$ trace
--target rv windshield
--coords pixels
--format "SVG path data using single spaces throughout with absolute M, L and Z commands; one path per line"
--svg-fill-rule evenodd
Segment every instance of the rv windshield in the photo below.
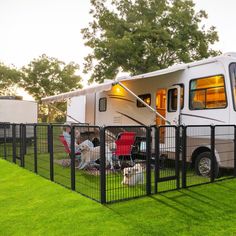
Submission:
M 234 106 L 234 110 L 236 110 L 236 63 L 232 63 L 231 65 L 230 63 L 229 70 L 230 76 L 232 89 L 232 93 Z

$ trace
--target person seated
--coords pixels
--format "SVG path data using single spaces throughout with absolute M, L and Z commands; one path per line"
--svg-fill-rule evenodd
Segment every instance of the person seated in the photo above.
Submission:
M 79 153 L 80 151 L 79 145 L 84 143 L 88 145 L 88 146 L 92 148 L 94 147 L 93 143 L 89 140 L 86 140 L 82 142 L 81 141 L 80 133 L 78 129 L 75 129 L 75 153 Z M 71 147 L 71 123 L 67 122 L 63 125 L 65 125 L 63 128 L 63 135 L 66 141 L 69 148 Z

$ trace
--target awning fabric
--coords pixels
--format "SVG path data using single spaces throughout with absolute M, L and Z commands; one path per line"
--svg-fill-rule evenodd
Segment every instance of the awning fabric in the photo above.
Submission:
M 74 97 L 85 95 L 98 92 L 107 91 L 111 90 L 112 86 L 112 85 L 114 82 L 115 81 L 111 81 L 106 83 L 105 83 L 87 87 L 87 88 L 75 90 L 70 92 L 64 93 L 57 95 L 51 96 L 44 98 L 42 98 L 42 102 L 44 103 L 48 103 L 56 101 L 61 101 Z
M 69 92 L 43 98 L 42 97 L 42 102 L 44 103 L 48 103 L 57 101 L 61 101 L 74 97 L 85 95 L 92 93 L 94 93 L 111 90 L 112 86 L 118 82 L 136 80 L 141 79 L 145 79 L 155 77 L 166 74 L 168 74 L 179 71 L 184 71 L 187 67 L 186 63 L 182 65 L 172 66 L 172 67 L 165 69 L 152 72 L 135 76 L 127 76 L 118 78 L 114 81 L 110 80 L 101 84 L 94 85 L 83 89 L 79 89 L 74 91 Z

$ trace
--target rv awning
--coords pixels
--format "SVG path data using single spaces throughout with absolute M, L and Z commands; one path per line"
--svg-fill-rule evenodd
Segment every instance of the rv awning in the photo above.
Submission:
M 179 71 L 183 71 L 189 67 L 185 64 L 181 64 L 179 65 L 173 66 L 168 68 L 151 72 L 134 76 L 130 77 L 121 77 L 117 79 L 120 82 L 130 80 L 144 79 L 149 78 L 155 77 L 159 76 L 173 73 Z
M 120 77 L 115 80 L 116 81 L 111 81 L 111 80 L 104 83 L 91 86 L 88 87 L 83 89 L 79 89 L 74 91 L 69 92 L 44 98 L 42 98 L 42 102 L 44 103 L 48 103 L 56 101 L 62 101 L 70 98 L 97 92 L 107 91 L 111 90 L 112 86 L 118 82 L 135 80 L 156 77 L 161 75 L 173 73 L 179 71 L 184 71 L 187 67 L 186 63 L 182 65 L 180 65 L 169 67 L 169 68 L 156 71 L 135 76 L 130 76 Z
M 80 89 L 73 91 L 65 93 L 64 93 L 57 95 L 51 96 L 44 98 L 42 98 L 42 102 L 44 103 L 48 103 L 56 101 L 61 101 L 74 97 L 85 95 L 89 94 L 103 91 L 107 91 L 111 90 L 112 86 L 112 85 L 114 82 L 115 81 L 111 81 L 101 84 L 99 84 L 82 89 Z

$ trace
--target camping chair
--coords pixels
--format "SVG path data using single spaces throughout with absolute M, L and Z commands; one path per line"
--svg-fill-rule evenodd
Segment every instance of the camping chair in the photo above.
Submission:
M 69 146 L 68 145 L 68 144 L 65 139 L 63 135 L 60 135 L 59 138 L 60 142 L 63 144 L 65 152 L 69 155 L 66 157 L 70 158 L 71 151 Z M 62 166 L 65 167 L 71 166 L 70 165 L 70 161 L 66 162 L 68 161 L 63 160 L 62 162 Z M 75 156 L 78 160 L 79 159 L 81 154 L 82 153 L 78 152 L 76 154 L 75 152 Z
M 132 165 L 133 163 L 132 154 L 132 150 L 134 146 L 135 138 L 136 133 L 134 132 L 121 132 L 123 133 L 119 133 L 117 138 L 115 142 L 116 146 L 116 148 L 113 154 L 118 158 L 118 163 L 121 168 L 120 157 L 121 157 L 125 158 L 123 157 L 128 156 L 130 159 Z

